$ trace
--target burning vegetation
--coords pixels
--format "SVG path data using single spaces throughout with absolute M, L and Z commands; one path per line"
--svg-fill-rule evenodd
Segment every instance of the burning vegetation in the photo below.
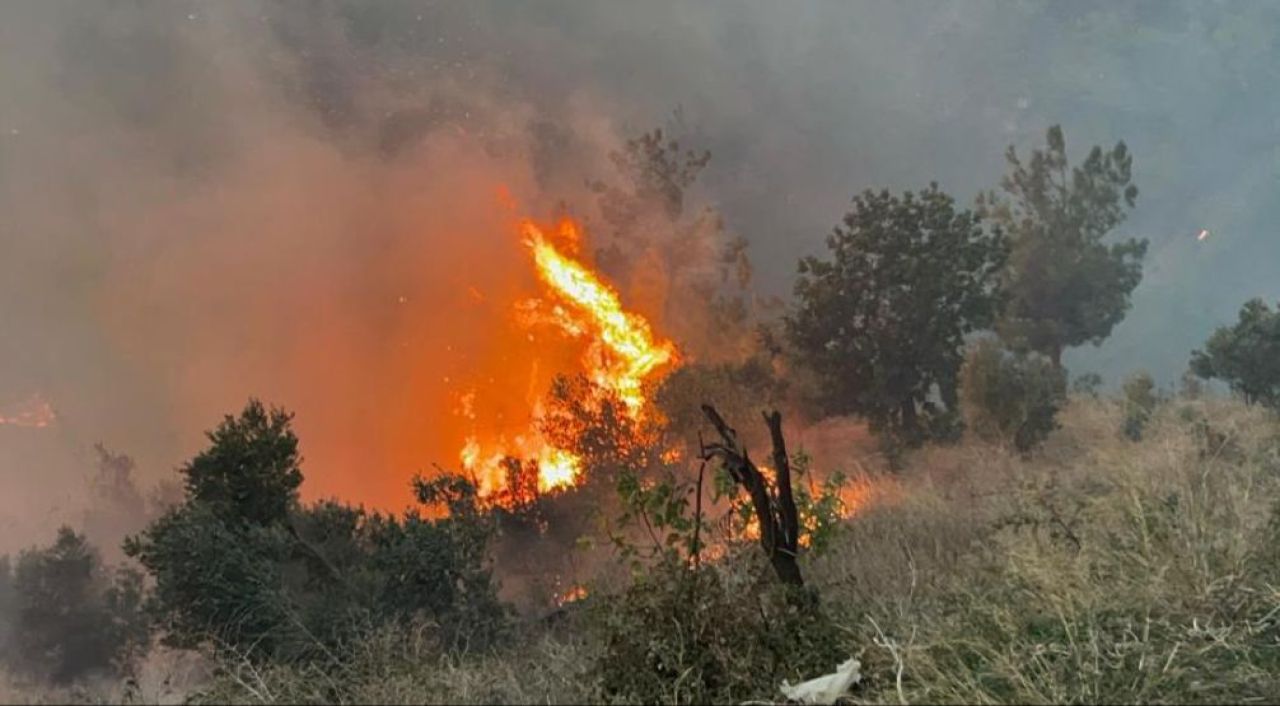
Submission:
M 566 217 L 549 233 L 529 219 L 520 223 L 519 230 L 545 294 L 538 298 L 515 303 L 522 326 L 550 328 L 561 336 L 579 342 L 583 351 L 573 370 L 560 371 L 561 375 L 582 376 L 591 384 L 579 389 L 600 399 L 580 400 L 588 405 L 599 405 L 606 395 L 621 402 L 627 417 L 635 423 L 654 413 L 647 396 L 655 384 L 679 361 L 675 344 L 656 335 L 647 319 L 625 308 L 617 291 L 586 263 L 574 256 L 582 250 L 582 231 L 579 225 Z M 473 478 L 482 498 L 528 495 L 515 486 L 520 472 L 529 470 L 537 481 L 529 491 L 545 493 L 575 485 L 583 475 L 583 458 L 572 450 L 556 446 L 542 432 L 547 400 L 544 392 L 533 397 L 527 427 L 510 436 L 502 435 L 484 437 L 477 431 L 468 436 L 459 455 L 463 470 Z M 488 420 L 478 419 L 471 405 L 463 405 L 463 413 L 479 428 Z M 475 392 L 467 392 L 462 399 L 471 400 Z

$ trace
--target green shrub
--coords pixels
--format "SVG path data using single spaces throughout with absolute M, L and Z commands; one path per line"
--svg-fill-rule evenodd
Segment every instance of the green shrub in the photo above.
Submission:
M 8 666 L 19 674 L 63 684 L 94 674 L 121 674 L 129 671 L 137 651 L 147 643 L 147 629 L 140 610 L 142 593 L 141 576 L 134 571 L 120 571 L 113 577 L 106 571 L 97 552 L 83 536 L 63 526 L 51 546 L 24 551 L 10 574 L 7 559 L 2 566 L 10 623 L 3 655 Z
M 458 477 L 418 482 L 419 501 L 445 505 L 446 517 L 428 520 L 414 511 L 399 519 L 332 502 L 302 507 L 295 492 L 302 479 L 289 415 L 252 401 L 238 418 L 229 417 L 209 436 L 212 444 L 182 470 L 187 479 L 185 500 L 125 544 L 126 552 L 140 562 L 155 581 L 148 607 L 172 646 L 194 647 L 209 642 L 255 660 L 307 660 L 328 656 L 361 630 L 387 622 L 424 621 L 432 626 L 432 635 L 442 647 L 490 644 L 501 631 L 505 616 L 488 569 L 486 551 L 493 523 L 476 508 L 474 488 Z
M 1036 447 L 1057 427 L 1056 416 L 1065 401 L 1066 373 L 1039 354 L 1017 354 L 1006 351 L 995 341 L 985 338 L 972 347 L 961 370 L 961 397 L 966 423 L 970 431 L 986 440 L 1009 445 L 1024 453 Z
M 642 577 L 619 596 L 598 605 L 596 620 L 600 650 L 592 671 L 605 701 L 627 703 L 731 703 L 774 697 L 782 679 L 797 681 L 827 671 L 845 658 L 835 629 L 818 609 L 812 594 L 772 584 L 765 588 L 731 575 L 726 567 L 689 568 L 681 564 L 663 563 Z
M 1203 351 L 1193 351 L 1190 363 L 1191 372 L 1202 378 L 1223 380 L 1249 404 L 1260 404 L 1274 410 L 1280 410 L 1280 311 L 1273 310 L 1262 299 L 1253 299 L 1242 306 L 1236 325 L 1218 328 L 1206 342 Z
M 1124 436 L 1133 441 L 1139 441 L 1159 402 L 1159 398 L 1154 381 L 1147 372 L 1140 372 L 1127 379 L 1123 387 L 1125 413 L 1122 429 Z

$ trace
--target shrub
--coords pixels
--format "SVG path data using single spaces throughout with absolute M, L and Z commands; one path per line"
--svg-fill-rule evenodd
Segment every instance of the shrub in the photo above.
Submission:
M 1066 376 L 1064 371 L 1039 354 L 1016 354 L 1006 351 L 994 340 L 984 339 L 972 347 L 961 370 L 962 406 L 968 428 L 983 439 L 1010 445 L 1025 454 L 1043 441 L 1057 426 L 1056 415 L 1065 401 Z
M 1148 373 L 1140 372 L 1127 379 L 1123 387 L 1125 413 L 1122 429 L 1124 436 L 1133 441 L 1141 440 L 1144 431 L 1159 402 L 1159 398 L 1154 381 Z
M 695 569 L 668 561 L 654 568 L 615 599 L 599 606 L 596 622 L 601 649 L 592 670 L 605 701 L 629 703 L 737 703 L 750 698 L 772 697 L 783 679 L 795 681 L 825 672 L 844 658 L 835 628 L 824 619 L 814 603 L 789 588 L 771 583 L 767 588 L 754 586 L 732 573 L 733 567 L 704 567 Z
M 132 571 L 121 571 L 113 578 L 106 572 L 97 552 L 83 536 L 63 526 L 51 546 L 22 552 L 11 576 L 5 576 L 11 624 L 4 652 L 5 660 L 16 673 L 64 684 L 91 674 L 120 674 L 129 670 L 137 650 L 147 642 L 147 630 L 140 610 L 142 591 L 140 575 Z M 5 574 L 9 573 L 8 561 L 2 566 Z
M 306 508 L 297 501 L 296 490 L 301 481 L 296 442 L 286 413 L 252 402 L 238 418 L 229 417 L 209 436 L 212 444 L 181 471 L 187 476 L 185 500 L 126 543 L 126 552 L 140 562 L 155 580 L 149 607 L 172 646 L 194 647 L 210 640 L 251 659 L 308 660 L 329 655 L 362 628 L 387 622 L 426 621 L 441 646 L 490 643 L 500 631 L 504 615 L 487 567 L 486 550 L 492 523 L 476 509 L 474 488 L 457 477 L 417 483 L 420 502 L 445 504 L 448 515 L 434 521 L 412 512 L 401 519 L 327 501 Z
M 1274 311 L 1261 299 L 1254 299 L 1243 305 L 1235 326 L 1218 328 L 1206 342 L 1204 351 L 1193 351 L 1190 365 L 1192 372 L 1205 379 L 1222 379 L 1249 404 L 1259 404 L 1280 411 L 1280 312 Z

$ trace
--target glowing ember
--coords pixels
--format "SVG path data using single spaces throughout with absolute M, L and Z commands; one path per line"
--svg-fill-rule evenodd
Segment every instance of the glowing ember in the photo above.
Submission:
M 556 601 L 557 605 L 562 606 L 582 600 L 588 596 L 588 592 L 583 586 L 574 586 L 556 597 Z
M 50 404 L 40 396 L 33 396 L 24 402 L 0 409 L 0 426 L 11 426 L 27 428 L 45 428 L 49 426 L 56 420 L 56 416 Z
M 645 385 L 678 360 L 674 344 L 656 338 L 648 322 L 638 314 L 625 310 L 617 292 L 586 264 L 575 258 L 583 235 L 578 225 L 567 219 L 558 224 L 553 242 L 539 226 L 527 220 L 520 223 L 520 235 L 531 252 L 536 274 L 547 290 L 544 296 L 515 303 L 515 320 L 524 327 L 549 326 L 571 340 L 586 340 L 586 347 L 576 368 L 558 372 L 583 374 L 599 389 L 620 399 L 631 419 L 642 419 L 646 408 Z M 571 451 L 553 446 L 538 432 L 538 422 L 542 415 L 542 399 L 531 392 L 531 417 L 528 429 L 514 436 L 482 440 L 474 434 L 467 438 L 459 456 L 463 466 L 476 480 L 481 496 L 492 497 L 520 491 L 512 486 L 512 472 L 523 470 L 529 462 L 535 464 L 537 492 L 547 492 L 574 486 L 582 479 L 582 460 Z M 460 408 L 466 417 L 477 422 L 468 394 L 460 397 Z

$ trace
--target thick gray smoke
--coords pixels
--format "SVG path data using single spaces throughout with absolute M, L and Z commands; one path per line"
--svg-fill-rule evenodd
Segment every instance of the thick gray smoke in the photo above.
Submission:
M 59 411 L 59 424 L 43 431 L 0 427 L 0 552 L 46 536 L 53 523 L 82 511 L 99 441 L 136 457 L 141 483 L 154 482 L 200 445 L 200 432 L 253 394 L 297 409 L 305 453 L 317 466 L 321 492 L 379 501 L 403 493 L 404 473 L 424 468 L 455 440 L 431 415 L 453 404 L 444 378 L 467 367 L 467 352 L 495 347 L 471 322 L 489 315 L 468 287 L 494 292 L 509 286 L 522 261 L 493 192 L 501 184 L 535 214 L 586 199 L 584 181 L 609 169 L 605 155 L 624 137 L 660 124 L 714 154 L 698 195 L 725 214 L 729 231 L 748 237 L 760 289 L 785 296 L 799 256 L 817 251 L 853 192 L 869 187 L 916 188 L 934 180 L 964 200 L 998 183 L 1006 144 L 1038 145 L 1048 124 L 1062 123 L 1073 152 L 1124 138 L 1134 154 L 1139 206 L 1123 231 L 1152 240 L 1145 278 L 1128 319 L 1102 348 L 1075 351 L 1066 361 L 1075 372 L 1099 371 L 1112 380 L 1141 366 L 1170 381 L 1182 370 L 1189 351 L 1250 296 L 1280 297 L 1276 71 L 1280 64 L 1280 5 L 1187 2 L 1028 2 L 376 3 L 8 2 L 0 5 L 0 404 L 42 394 Z

